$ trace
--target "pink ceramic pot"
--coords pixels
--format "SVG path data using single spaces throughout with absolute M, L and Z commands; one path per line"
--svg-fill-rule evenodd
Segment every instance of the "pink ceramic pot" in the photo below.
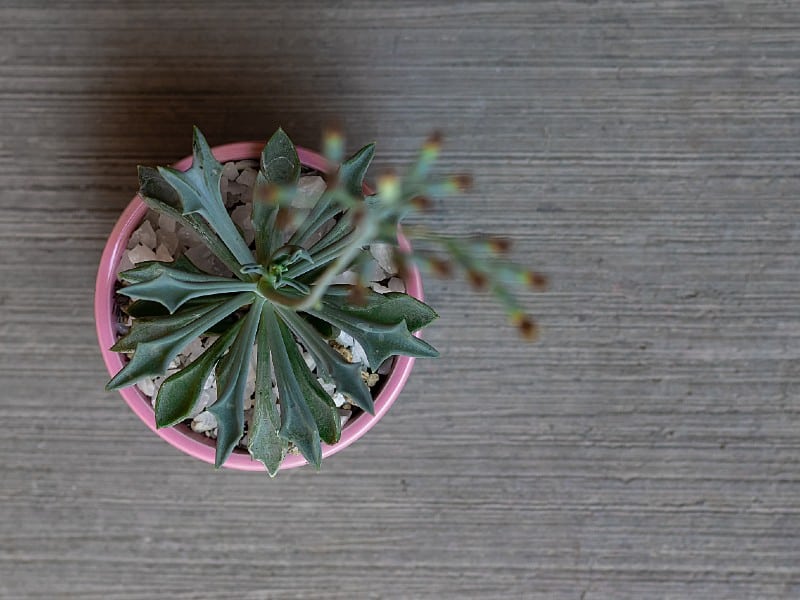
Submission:
M 114 376 L 123 366 L 123 355 L 108 350 L 117 340 L 114 289 L 118 266 L 129 239 L 144 217 L 149 207 L 136 195 L 122 214 L 107 241 L 101 260 L 96 283 L 95 300 L 95 316 L 99 345 L 110 376 Z M 414 364 L 414 358 L 402 356 L 394 358 L 394 366 L 375 402 L 375 416 L 364 413 L 346 423 L 339 442 L 332 446 L 322 443 L 322 454 L 325 458 L 347 447 L 366 433 L 385 414 L 402 390 Z M 185 425 L 156 430 L 154 412 L 149 400 L 134 386 L 120 390 L 121 395 L 133 411 L 152 431 L 175 447 L 192 456 L 214 465 L 215 441 L 193 431 Z M 260 142 L 241 142 L 214 147 L 213 152 L 219 162 L 258 158 L 264 144 Z M 264 467 L 260 462 L 252 460 L 247 452 L 237 448 L 223 466 L 240 470 L 263 471 Z M 304 166 L 323 171 L 328 168 L 327 162 L 320 154 L 298 147 L 299 159 Z M 406 283 L 409 294 L 423 301 L 421 278 L 418 270 L 411 268 Z M 288 455 L 280 466 L 282 470 L 308 464 L 301 455 Z M 186 157 L 173 166 L 184 171 L 190 167 L 193 158 Z M 408 250 L 408 241 L 401 237 L 400 246 Z

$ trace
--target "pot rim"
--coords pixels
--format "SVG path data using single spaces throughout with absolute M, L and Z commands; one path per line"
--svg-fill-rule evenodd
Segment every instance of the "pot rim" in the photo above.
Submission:
M 108 349 L 116 342 L 116 329 L 114 291 L 118 266 L 130 236 L 149 210 L 137 193 L 126 207 L 116 223 L 107 241 L 101 259 L 96 282 L 94 309 L 99 346 L 109 374 L 113 377 L 123 366 L 122 355 Z M 391 371 L 375 401 L 375 415 L 364 413 L 346 423 L 339 442 L 333 445 L 322 443 L 322 455 L 324 459 L 342 450 L 360 438 L 382 418 L 400 394 L 409 376 L 415 361 L 414 357 L 396 356 Z M 133 385 L 118 391 L 131 409 L 150 429 L 171 445 L 187 454 L 210 464 L 214 464 L 216 441 L 191 431 L 184 424 L 157 430 L 153 409 L 148 398 Z M 258 158 L 264 145 L 262 141 L 231 143 L 213 147 L 212 152 L 218 161 L 225 162 Z M 265 471 L 264 464 L 253 459 L 247 452 L 237 448 L 223 466 L 234 470 Z M 320 154 L 302 147 L 296 147 L 302 165 L 324 172 L 329 170 L 329 162 Z M 416 267 L 410 266 L 406 281 L 406 292 L 420 301 L 424 300 L 421 275 Z M 280 470 L 295 468 L 309 463 L 301 455 L 288 454 L 281 463 Z M 186 170 L 192 165 L 192 156 L 187 156 L 173 165 L 175 169 Z M 407 251 L 411 248 L 408 240 L 399 233 L 398 239 L 400 248 Z

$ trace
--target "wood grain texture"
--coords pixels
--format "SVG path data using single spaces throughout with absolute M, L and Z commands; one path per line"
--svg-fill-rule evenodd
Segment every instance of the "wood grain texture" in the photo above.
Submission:
M 800 599 L 800 273 L 800 42 L 800 5 L 793 1 L 493 2 L 396 1 L 318 2 L 84 1 L 0 0 L 0 410 L 0 598 L 299 598 Z M 551 276 L 551 291 L 528 299 L 544 331 L 538 345 L 521 344 L 489 300 L 465 294 L 459 282 L 427 282 L 428 299 L 443 315 L 426 337 L 444 352 L 440 361 L 420 361 L 399 403 L 366 438 L 326 463 L 321 473 L 291 471 L 272 481 L 258 475 L 214 471 L 150 436 L 117 395 L 102 391 L 106 375 L 96 346 L 92 313 L 93 280 L 104 240 L 135 188 L 135 165 L 170 162 L 189 153 L 191 124 L 199 124 L 212 143 L 264 138 L 281 123 L 299 144 L 315 146 L 323 122 L 340 118 L 353 146 L 378 139 L 380 168 L 407 160 L 428 131 L 437 127 L 447 134 L 446 170 L 473 172 L 478 186 L 467 198 L 442 205 L 434 223 L 451 234 L 479 229 L 513 235 L 522 258 Z

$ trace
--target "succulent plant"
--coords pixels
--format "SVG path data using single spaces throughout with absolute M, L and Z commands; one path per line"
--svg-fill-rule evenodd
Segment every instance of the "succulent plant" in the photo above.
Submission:
M 343 162 L 344 139 L 335 131 L 324 138 L 324 155 L 332 167 L 326 175 L 326 189 L 309 213 L 300 216 L 291 208 L 302 167 L 294 144 L 280 128 L 265 144 L 253 189 L 252 222 L 256 236 L 251 249 L 227 212 L 219 187 L 223 170 L 200 131 L 195 127 L 192 167 L 183 172 L 167 167 L 139 167 L 140 195 L 150 207 L 192 229 L 232 273 L 232 278 L 203 272 L 183 256 L 170 262 L 149 261 L 118 274 L 123 284 L 118 292 L 131 300 L 125 311 L 134 317 L 130 329 L 111 349 L 132 355 L 123 368 L 108 382 L 107 390 L 130 386 L 145 377 L 164 375 L 173 359 L 198 336 L 213 336 L 214 341 L 198 358 L 163 381 L 154 403 L 157 427 L 169 427 L 188 419 L 197 409 L 204 383 L 213 372 L 217 380 L 217 400 L 209 409 L 218 423 L 215 464 L 222 465 L 243 437 L 245 425 L 244 395 L 251 354 L 256 354 L 256 392 L 248 444 L 249 453 L 274 476 L 291 443 L 312 465 L 321 465 L 321 441 L 334 445 L 340 437 L 341 427 L 336 405 L 304 361 L 298 343 L 313 357 L 322 378 L 335 384 L 352 404 L 371 414 L 374 401 L 361 373 L 362 365 L 348 361 L 328 343 L 341 329 L 362 345 L 370 365 L 377 366 L 391 356 L 435 357 L 438 352 L 413 334 L 438 317 L 432 308 L 405 293 L 376 293 L 366 287 L 367 246 L 374 243 L 397 244 L 399 223 L 410 214 L 427 210 L 431 198 L 453 194 L 468 184 L 465 177 L 432 180 L 430 171 L 439 154 L 440 140 L 432 136 L 404 178 L 391 174 L 378 178 L 377 193 L 364 196 L 364 177 L 374 155 L 374 144 L 367 145 Z M 523 333 L 530 337 L 535 329 L 509 290 L 511 283 L 544 284 L 540 277 L 505 260 L 506 241 L 495 238 L 460 239 L 442 236 L 417 225 L 403 230 L 419 249 L 412 253 L 395 253 L 401 272 L 411 261 L 440 276 L 462 268 L 476 287 L 489 289 L 499 298 Z M 333 285 L 334 279 L 346 270 L 356 271 L 361 279 L 352 285 Z

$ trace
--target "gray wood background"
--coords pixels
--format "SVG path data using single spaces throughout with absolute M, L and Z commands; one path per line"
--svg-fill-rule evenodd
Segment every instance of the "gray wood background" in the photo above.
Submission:
M 457 598 L 656 599 L 800 598 L 800 272 L 800 5 L 797 1 L 545 1 L 171 2 L 0 0 L 0 598 Z M 165 164 L 189 153 L 192 123 L 201 126 L 212 143 L 265 138 L 281 123 L 298 143 L 316 147 L 322 124 L 339 117 L 354 148 L 375 138 L 379 143 L 379 168 L 404 163 L 434 127 L 447 133 L 443 169 L 473 172 L 478 186 L 467 198 L 446 203 L 433 219 L 445 232 L 492 231 L 515 236 L 519 257 L 552 277 L 550 292 L 526 297 L 543 330 L 539 344 L 522 344 L 492 302 L 453 282 L 428 281 L 427 295 L 443 316 L 426 337 L 444 352 L 439 361 L 420 361 L 401 399 L 378 427 L 315 473 L 305 469 L 268 477 L 213 469 L 179 453 L 147 431 L 116 394 L 103 392 L 106 375 L 96 344 L 92 311 L 93 282 L 104 239 L 136 188 L 135 164 Z

